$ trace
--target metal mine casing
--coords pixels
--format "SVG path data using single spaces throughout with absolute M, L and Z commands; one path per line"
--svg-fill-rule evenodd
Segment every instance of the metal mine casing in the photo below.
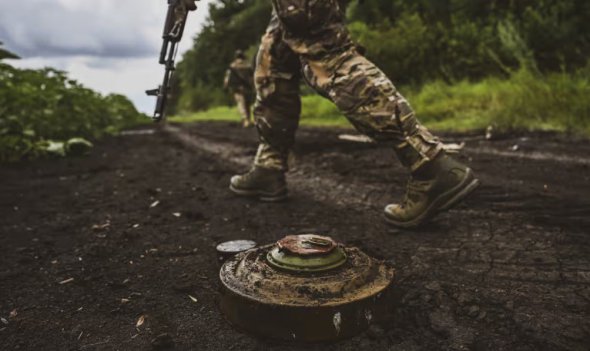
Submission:
M 338 245 L 331 238 L 314 235 L 290 236 L 273 245 L 268 245 L 243 252 L 228 260 L 221 268 L 220 275 L 222 286 L 220 305 L 221 311 L 232 324 L 241 330 L 269 338 L 305 342 L 315 342 L 341 339 L 353 336 L 366 329 L 373 322 L 383 319 L 386 309 L 387 291 L 394 277 L 394 269 L 383 262 L 371 258 L 357 248 Z M 296 271 L 291 264 L 283 270 L 283 263 L 277 263 L 273 257 L 277 258 L 277 250 L 288 256 L 284 261 L 290 263 L 312 258 L 315 266 L 310 272 L 309 264 L 303 263 L 303 271 Z M 323 256 L 327 257 L 325 269 L 316 263 Z M 294 245 L 281 247 L 289 239 L 300 241 Z M 333 247 L 323 247 L 322 240 L 333 242 Z M 346 262 L 335 264 L 342 254 Z

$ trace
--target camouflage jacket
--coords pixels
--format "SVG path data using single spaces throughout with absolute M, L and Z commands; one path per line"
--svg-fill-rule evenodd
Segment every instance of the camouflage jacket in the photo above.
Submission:
M 230 65 L 226 72 L 224 82 L 224 86 L 226 89 L 230 89 L 234 91 L 241 91 L 245 92 L 253 90 L 253 76 L 254 74 L 253 69 L 250 63 L 243 59 L 238 58 L 233 61 Z

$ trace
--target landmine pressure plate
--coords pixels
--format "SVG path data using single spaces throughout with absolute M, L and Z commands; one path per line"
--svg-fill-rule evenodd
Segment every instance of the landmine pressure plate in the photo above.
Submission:
M 386 263 L 373 259 L 355 247 L 346 247 L 325 236 L 307 234 L 288 236 L 276 243 L 242 252 L 225 262 L 220 271 L 222 290 L 220 305 L 221 311 L 230 322 L 239 329 L 265 337 L 302 342 L 315 342 L 341 339 L 353 336 L 366 329 L 371 324 L 384 318 L 387 310 L 387 293 L 394 277 L 394 269 Z

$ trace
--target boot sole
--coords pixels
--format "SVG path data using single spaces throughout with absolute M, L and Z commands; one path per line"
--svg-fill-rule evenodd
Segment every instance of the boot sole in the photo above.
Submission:
M 411 228 L 416 227 L 431 219 L 438 213 L 446 211 L 450 209 L 459 203 L 476 189 L 480 185 L 480 181 L 474 177 L 472 170 L 468 168 L 465 176 L 461 183 L 452 189 L 441 195 L 436 199 L 432 203 L 424 212 L 415 218 L 409 221 L 401 222 L 391 218 L 385 212 L 385 220 L 392 225 L 403 228 Z
M 235 194 L 242 197 L 248 197 L 255 198 L 263 202 L 280 202 L 285 200 L 288 198 L 288 194 L 286 190 L 273 194 L 264 193 L 259 191 L 253 190 L 248 190 L 238 189 L 234 187 L 231 183 L 229 189 Z

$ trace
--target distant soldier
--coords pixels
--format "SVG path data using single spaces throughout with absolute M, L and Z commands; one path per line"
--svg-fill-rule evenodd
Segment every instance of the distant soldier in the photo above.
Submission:
M 302 74 L 307 83 L 337 106 L 357 130 L 377 141 L 391 146 L 400 161 L 411 173 L 405 195 L 399 202 L 385 207 L 384 214 L 388 222 L 399 227 L 415 227 L 427 221 L 437 214 L 454 206 L 475 189 L 479 183 L 471 169 L 446 154 L 442 143 L 419 122 L 411 106 L 382 71 L 358 52 L 345 25 L 344 10 L 339 0 L 272 0 L 273 10 L 270 23 L 264 36 L 258 53 L 255 80 L 257 96 L 254 112 L 260 139 L 260 144 L 251 170 L 246 174 L 233 176 L 229 188 L 238 195 L 256 197 L 263 201 L 277 201 L 287 198 L 287 188 L 285 175 L 289 153 L 293 145 L 301 111 L 299 84 Z
M 242 119 L 243 127 L 248 127 L 252 125 L 251 116 L 251 97 L 253 89 L 253 77 L 254 73 L 251 64 L 246 59 L 245 55 L 241 50 L 237 50 L 235 54 L 235 59 L 230 65 L 226 73 L 224 81 L 224 88 L 228 89 L 232 92 L 237 105 L 238 110 Z

